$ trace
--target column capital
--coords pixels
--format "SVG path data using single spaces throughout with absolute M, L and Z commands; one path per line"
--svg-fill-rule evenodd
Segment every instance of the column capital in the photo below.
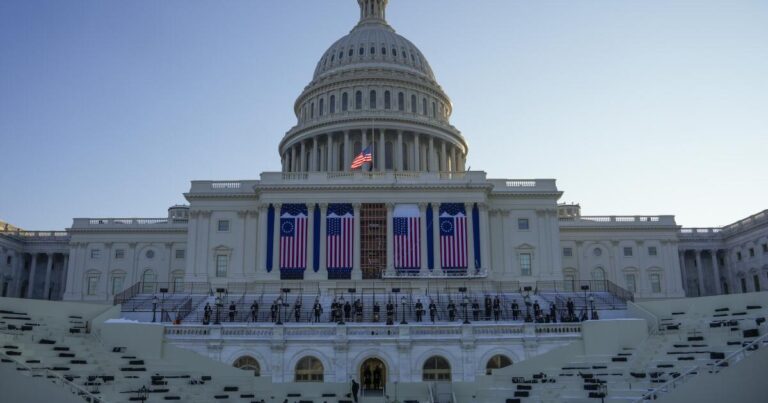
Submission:
M 212 214 L 212 211 L 210 210 L 201 210 L 200 213 L 204 218 L 210 218 Z
M 420 210 L 421 211 L 425 211 L 428 204 L 427 202 L 420 202 L 419 201 L 418 206 Z
M 307 203 L 308 212 L 310 213 L 314 212 L 315 208 L 315 203 Z
M 246 210 L 238 210 L 237 213 L 238 218 L 245 218 L 247 215 L 248 211 Z
M 488 203 L 482 202 L 478 202 L 477 205 L 479 210 L 488 210 L 490 206 L 489 205 Z
M 254 218 L 258 217 L 259 213 L 259 209 L 255 209 L 257 210 L 247 210 L 248 215 L 250 218 Z
M 269 207 L 269 203 L 265 202 L 261 202 L 257 207 L 258 211 L 261 213 L 265 212 L 267 211 Z
M 386 201 L 385 206 L 388 212 L 391 212 L 393 210 L 395 203 L 391 202 L 387 202 Z
M 353 207 L 353 209 L 358 210 L 361 208 L 361 204 L 363 203 L 358 202 L 354 202 L 352 203 L 351 203 Z
M 165 242 L 164 245 L 167 249 L 171 249 L 173 245 L 173 242 Z
M 321 202 L 323 203 L 319 203 L 319 205 L 321 212 L 325 214 L 327 211 L 327 210 L 329 203 L 325 202 Z
M 104 244 L 107 249 L 111 249 L 113 245 L 113 242 L 105 242 Z
M 504 217 L 509 217 L 511 213 L 511 211 L 506 209 L 500 209 L 499 212 L 500 215 Z
M 128 244 L 131 249 L 135 249 L 138 244 L 137 242 L 131 242 Z

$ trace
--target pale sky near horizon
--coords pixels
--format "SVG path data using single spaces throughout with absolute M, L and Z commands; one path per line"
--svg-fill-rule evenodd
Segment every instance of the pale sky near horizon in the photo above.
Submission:
M 686 1 L 664 0 L 622 1 L 390 0 L 388 22 L 422 50 L 454 105 L 453 124 L 465 135 L 470 147 L 468 165 L 495 178 L 555 178 L 564 194 L 560 202 L 579 202 L 586 215 L 674 214 L 684 226 L 721 226 L 768 208 L 768 1 Z M 69 228 L 74 217 L 164 217 L 168 206 L 185 202 L 182 194 L 194 179 L 257 179 L 260 172 L 280 170 L 277 143 L 295 121 L 293 102 L 308 82 L 322 53 L 357 22 L 358 8 L 354 0 L 207 1 L 3 0 L 0 11 L 0 219 L 24 228 L 41 230 Z

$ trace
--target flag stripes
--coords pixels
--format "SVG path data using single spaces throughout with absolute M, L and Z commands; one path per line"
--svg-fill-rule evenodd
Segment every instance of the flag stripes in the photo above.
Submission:
M 307 208 L 305 204 L 286 204 L 281 207 L 280 222 L 280 269 L 305 269 L 307 264 L 307 228 L 308 220 Z
M 353 263 L 354 220 L 352 204 L 331 204 L 328 206 L 327 221 L 326 264 L 328 269 L 352 269 Z
M 465 209 L 463 204 L 455 203 L 443 203 L 440 207 L 439 222 L 440 244 L 440 257 L 441 267 L 444 269 L 466 268 L 468 266 L 467 249 L 467 230 Z

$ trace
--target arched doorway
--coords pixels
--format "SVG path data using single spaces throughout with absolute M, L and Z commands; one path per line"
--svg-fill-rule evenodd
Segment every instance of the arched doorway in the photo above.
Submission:
M 381 359 L 373 357 L 367 359 L 361 364 L 359 372 L 359 380 L 364 394 L 369 395 L 382 395 L 387 381 L 387 368 L 385 363 Z
M 498 354 L 490 358 L 486 365 L 486 375 L 491 375 L 493 370 L 504 368 L 512 365 L 511 359 L 504 355 Z
M 423 381 L 451 381 L 451 367 L 449 362 L 443 356 L 432 356 L 425 361 L 422 370 L 422 377 Z
M 260 376 L 260 366 L 258 362 L 255 358 L 246 355 L 239 358 L 233 363 L 233 366 L 238 369 L 252 371 L 256 377 Z

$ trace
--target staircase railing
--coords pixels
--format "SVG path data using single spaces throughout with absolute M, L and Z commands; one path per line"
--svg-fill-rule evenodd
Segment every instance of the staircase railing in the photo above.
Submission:
M 68 389 L 84 399 L 86 402 L 93 403 L 104 403 L 104 400 L 78 385 L 68 380 L 58 373 L 45 368 L 33 368 L 3 353 L 0 353 L 0 357 L 24 368 L 30 374 L 43 372 L 45 379 L 55 379 Z
M 697 375 L 701 371 L 706 369 L 702 365 L 698 365 L 693 368 L 683 373 L 678 377 L 671 379 L 654 389 L 645 394 L 640 398 L 632 403 L 642 403 L 653 400 L 657 400 L 660 394 L 668 393 L 674 390 L 680 385 L 686 382 Z M 752 351 L 757 350 L 760 344 L 768 340 L 768 333 L 759 337 L 748 344 L 745 345 L 740 349 L 731 353 L 724 358 L 717 361 L 711 365 L 710 373 L 718 373 L 721 368 L 727 367 L 734 363 L 739 361 L 744 358 Z

